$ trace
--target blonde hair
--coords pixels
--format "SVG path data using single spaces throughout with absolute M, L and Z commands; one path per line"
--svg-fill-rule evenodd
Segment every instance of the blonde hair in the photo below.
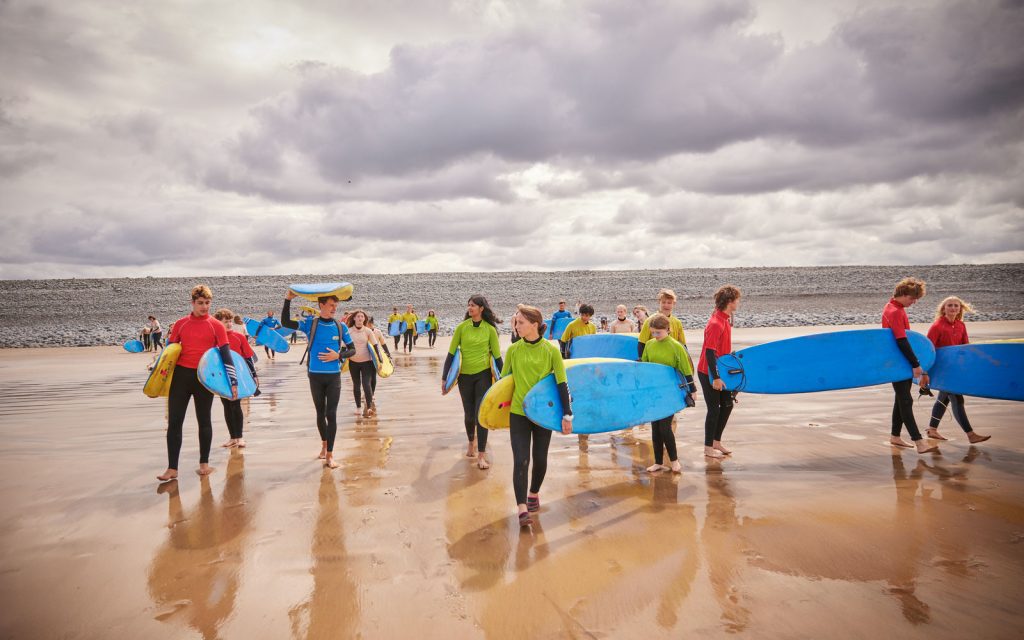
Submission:
M 191 291 L 191 298 L 193 302 L 199 298 L 203 298 L 211 300 L 213 299 L 213 294 L 210 288 L 204 284 L 198 284 Z
M 668 318 L 662 314 L 658 313 L 650 317 L 649 326 L 651 329 L 666 330 L 670 328 L 670 323 Z
M 935 318 L 936 320 L 945 316 L 944 309 L 947 303 L 956 302 L 960 304 L 960 311 L 954 321 L 961 321 L 965 312 L 972 313 L 976 310 L 968 303 L 956 296 L 949 296 L 942 300 L 937 307 Z
M 916 299 L 923 298 L 926 294 L 926 286 L 924 281 L 916 278 L 908 277 L 898 282 L 895 288 L 893 297 L 895 298 L 908 295 Z
M 674 291 L 670 289 L 665 288 L 660 290 L 658 294 L 657 298 L 660 302 L 663 299 L 670 299 L 676 302 L 677 297 Z

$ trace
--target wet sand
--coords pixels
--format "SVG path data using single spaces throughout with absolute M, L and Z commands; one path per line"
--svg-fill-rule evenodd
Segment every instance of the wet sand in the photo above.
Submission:
M 949 416 L 943 423 L 941 453 L 922 456 L 886 445 L 893 394 L 889 386 L 797 396 L 741 396 L 725 436 L 735 455 L 723 463 L 707 463 L 701 454 L 703 404 L 680 415 L 677 437 L 684 474 L 651 476 L 641 470 L 651 463 L 650 434 L 594 436 L 583 450 L 574 436 L 553 438 L 538 525 L 523 533 L 515 523 L 508 432 L 491 433 L 492 469 L 482 472 L 466 459 L 460 400 L 438 394 L 445 340 L 429 351 L 422 340 L 414 356 L 398 356 L 395 376 L 378 382 L 379 417 L 365 420 L 352 415 L 351 381 L 344 377 L 336 453 L 343 467 L 330 473 L 313 460 L 319 448 L 305 379 L 297 351 L 260 364 L 264 395 L 250 404 L 244 451 L 219 449 L 227 434 L 218 402 L 214 405 L 213 477 L 194 476 L 199 449 L 191 410 L 186 423 L 180 481 L 159 487 L 153 477 L 165 467 L 163 403 L 141 395 L 149 357 L 107 347 L 0 350 L 0 602 L 1 638 L 236 638 L 539 638 L 704 637 L 1017 638 L 1024 623 L 1018 600 L 1024 588 L 1024 422 L 1019 403 L 968 398 L 971 421 L 990 441 L 972 448 Z M 1024 322 L 971 323 L 973 340 L 1024 337 Z M 736 347 L 817 329 L 737 329 Z M 926 423 L 930 401 L 915 406 L 919 423 Z

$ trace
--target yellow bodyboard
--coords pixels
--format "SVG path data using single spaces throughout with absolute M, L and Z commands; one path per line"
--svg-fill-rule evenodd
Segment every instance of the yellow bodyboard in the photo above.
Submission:
M 181 344 L 173 343 L 166 346 L 160 354 L 144 386 L 144 394 L 150 398 L 168 397 L 174 369 L 181 352 Z

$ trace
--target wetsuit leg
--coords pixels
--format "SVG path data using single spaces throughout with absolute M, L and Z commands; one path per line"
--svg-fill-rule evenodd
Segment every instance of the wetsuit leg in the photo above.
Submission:
M 513 487 L 517 504 L 525 504 L 527 496 L 527 483 L 530 458 L 531 442 L 533 431 L 531 422 L 524 416 L 513 413 L 510 416 L 510 438 L 513 455 Z
M 162 332 L 156 332 L 158 333 L 152 334 L 154 347 L 155 349 L 159 349 L 163 347 Z
M 955 419 L 965 433 L 971 433 L 973 430 L 969 420 L 965 411 L 965 405 L 964 396 L 960 394 L 950 394 L 950 406 Z
M 721 411 L 721 400 L 722 392 L 715 390 L 708 375 L 704 373 L 698 372 L 698 377 L 707 408 L 707 412 L 705 420 L 705 431 L 704 444 L 707 448 L 712 446 L 718 431 L 718 427 Z
M 531 426 L 533 443 L 532 450 L 533 466 L 531 475 L 530 490 L 531 493 L 539 493 L 541 486 L 546 474 L 548 453 L 551 438 L 554 432 L 539 426 L 531 422 Z
M 475 441 L 477 420 L 475 411 L 478 406 L 474 385 L 474 376 L 463 374 L 458 375 L 458 388 L 464 412 L 464 426 L 468 441 Z
M 718 423 L 714 440 L 721 441 L 723 436 L 724 430 L 728 421 L 734 406 L 732 394 L 729 390 L 719 392 L 720 400 L 720 406 L 718 419 Z
M 208 463 L 213 440 L 212 407 L 214 395 L 200 384 L 196 375 L 192 389 L 193 405 L 198 423 L 200 452 L 200 464 Z
M 950 400 L 950 394 L 944 391 L 940 391 L 938 396 L 933 406 L 929 424 L 929 428 L 935 429 L 939 427 L 941 421 L 944 416 Z
M 663 464 L 663 450 L 664 446 L 663 437 L 663 433 L 660 427 L 661 420 L 656 420 L 651 424 L 652 445 L 654 457 L 654 463 L 659 465 Z
M 486 449 L 489 430 L 479 424 L 479 413 L 483 398 L 492 384 L 492 378 L 490 368 L 484 371 L 474 375 L 475 379 L 473 386 L 474 395 L 473 418 L 476 430 L 477 448 L 479 452 L 485 452 Z
M 412 330 L 407 330 L 404 335 L 403 344 L 403 350 L 411 352 L 413 345 L 413 334 Z
M 372 360 L 358 363 L 350 362 L 350 371 L 359 370 L 358 376 L 353 375 L 353 387 L 360 386 L 365 397 L 365 404 L 367 408 L 373 405 L 373 377 L 375 370 Z M 357 407 L 358 405 L 358 395 L 357 396 Z M 358 394 L 356 389 L 355 393 Z
M 349 361 L 349 371 L 352 382 L 354 400 L 357 409 L 361 407 L 361 382 L 362 372 L 361 363 Z M 367 403 L 369 405 L 369 398 Z
M 323 405 L 325 426 L 324 435 L 327 442 L 327 451 L 332 453 L 337 433 L 337 408 L 339 403 L 341 392 L 341 378 L 340 374 L 325 374 L 324 389 L 324 401 Z
M 319 434 L 322 441 L 327 441 L 326 407 L 327 391 L 326 378 L 328 374 L 321 374 L 309 373 L 310 390 L 316 414 L 316 422 Z
M 672 416 L 671 416 L 652 422 L 652 436 L 656 437 L 655 464 L 663 464 L 662 446 L 667 453 L 670 462 L 675 462 L 677 459 L 677 451 L 676 447 L 675 436 L 672 430 Z
M 195 370 L 178 366 L 172 378 L 168 396 L 168 426 L 166 434 L 166 442 L 168 458 L 168 468 L 177 470 L 182 440 L 182 429 L 191 393 L 191 387 L 187 379 L 196 375 Z
M 913 413 L 913 401 L 911 393 L 912 383 L 911 379 L 891 383 L 895 392 L 895 398 L 893 420 L 893 435 L 898 436 L 900 427 L 897 424 L 897 413 L 899 416 L 899 421 L 906 426 L 909 433 L 913 441 L 921 440 L 922 437 L 917 425 L 915 417 Z
M 394 339 L 394 347 L 397 352 L 401 338 L 400 334 L 393 337 Z

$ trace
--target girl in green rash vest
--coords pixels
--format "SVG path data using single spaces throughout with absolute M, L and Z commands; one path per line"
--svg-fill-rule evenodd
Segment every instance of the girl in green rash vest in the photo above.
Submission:
M 686 404 L 691 407 L 695 406 L 693 395 L 696 390 L 693 380 L 693 368 L 685 348 L 677 341 L 669 335 L 670 323 L 667 317 L 657 314 L 650 318 L 649 324 L 651 336 L 641 358 L 642 362 L 648 362 L 670 366 L 680 372 L 687 382 Z M 672 429 L 672 421 L 674 413 L 652 422 L 652 436 L 654 452 L 654 464 L 647 468 L 648 473 L 670 469 L 663 464 L 663 449 L 667 450 L 672 472 L 681 474 L 681 466 L 678 460 L 674 433 Z
M 428 315 L 425 320 L 427 324 L 428 332 L 428 347 L 432 349 L 436 341 L 439 323 L 434 310 L 432 309 L 428 311 Z
M 554 374 L 563 408 L 562 432 L 569 435 L 572 431 L 572 412 L 564 364 L 558 349 L 542 338 L 546 329 L 541 311 L 533 306 L 523 306 L 516 314 L 517 333 L 523 338 L 509 348 L 502 372 L 502 377 L 513 376 L 514 389 L 510 412 L 510 436 L 514 460 L 513 485 L 517 503 L 519 523 L 524 527 L 532 524 L 531 513 L 538 512 L 540 507 L 539 493 L 546 471 L 548 449 L 553 432 L 537 425 L 526 417 L 523 407 L 523 400 L 532 387 L 549 374 Z M 527 477 L 532 451 L 533 469 L 527 492 Z
M 464 410 L 464 424 L 468 440 L 467 457 L 477 456 L 477 468 L 486 469 L 490 466 L 486 453 L 486 447 L 488 431 L 480 425 L 478 419 L 481 400 L 492 384 L 491 361 L 492 357 L 496 360 L 498 369 L 503 365 L 496 326 L 501 321 L 495 315 L 484 296 L 478 295 L 469 298 L 465 320 L 455 328 L 441 378 L 443 390 L 457 349 L 461 349 L 461 366 L 458 378 L 458 387 Z

